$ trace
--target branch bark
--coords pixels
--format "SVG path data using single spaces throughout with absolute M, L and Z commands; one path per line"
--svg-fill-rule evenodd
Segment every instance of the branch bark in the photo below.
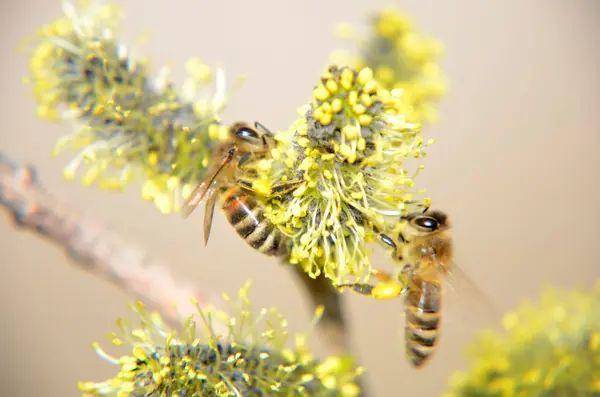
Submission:
M 120 287 L 134 298 L 143 302 L 150 308 L 159 312 L 168 324 L 177 327 L 182 324 L 182 319 L 198 313 L 191 300 L 194 296 L 199 302 L 200 306 L 217 305 L 221 302 L 220 296 L 208 290 L 201 290 L 190 284 L 184 284 L 176 281 L 170 273 L 168 264 L 149 256 L 144 250 L 115 233 L 88 214 L 65 202 L 59 200 L 41 186 L 37 170 L 31 165 L 24 166 L 16 162 L 5 154 L 0 152 L 0 207 L 12 216 L 15 226 L 33 233 L 37 236 L 65 249 L 73 264 L 85 271 L 103 278 Z M 224 324 L 220 331 L 227 332 Z
M 331 281 L 322 275 L 314 279 L 309 276 L 298 266 L 287 264 L 284 260 L 284 265 L 290 266 L 297 280 L 301 283 L 306 294 L 309 298 L 311 306 L 310 308 L 314 311 L 318 306 L 322 305 L 324 309 L 323 315 L 317 326 L 323 345 L 327 351 L 323 352 L 322 356 L 351 354 L 359 360 L 359 354 L 353 347 L 344 311 L 342 296 L 332 284 Z M 360 397 L 366 397 L 372 394 L 369 392 L 367 380 L 364 375 L 357 380 L 360 390 Z

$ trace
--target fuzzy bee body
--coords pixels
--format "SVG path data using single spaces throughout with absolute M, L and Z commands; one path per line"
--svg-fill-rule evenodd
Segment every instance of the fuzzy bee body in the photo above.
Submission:
M 274 225 L 266 218 L 262 206 L 258 203 L 256 199 L 237 185 L 232 185 L 228 187 L 221 189 L 220 195 L 221 207 L 228 221 L 243 240 L 252 247 L 265 255 L 278 257 L 287 254 L 288 250 L 288 238 Z
M 402 217 L 401 221 L 406 223 L 401 232 L 396 236 L 381 233 L 379 237 L 384 244 L 392 249 L 392 258 L 398 264 L 404 265 L 398 275 L 375 269 L 371 272 L 379 282 L 377 285 L 364 283 L 340 284 L 339 288 L 351 288 L 354 292 L 382 300 L 393 299 L 399 297 L 404 298 L 405 330 L 404 334 L 405 344 L 405 354 L 410 364 L 415 368 L 422 368 L 432 357 L 436 350 L 442 327 L 441 316 L 443 310 L 441 302 L 446 300 L 443 293 L 460 289 L 463 297 L 468 300 L 461 303 L 469 306 L 469 311 L 478 307 L 477 319 L 490 318 L 490 314 L 497 313 L 496 307 L 489 301 L 487 297 L 454 262 L 454 246 L 450 230 L 451 226 L 447 215 L 439 210 L 429 211 L 427 207 L 423 212 L 415 213 Z
M 413 276 L 408 290 L 405 297 L 405 347 L 406 355 L 410 363 L 415 367 L 421 367 L 434 354 L 440 331 L 441 303 L 442 283 L 434 281 L 427 281 L 417 276 Z
M 427 212 L 423 214 L 413 214 L 407 218 L 408 223 L 398 239 L 405 243 L 396 247 L 395 260 L 407 263 L 406 274 L 407 291 L 404 299 L 405 307 L 405 353 L 409 361 L 414 367 L 419 368 L 425 364 L 435 352 L 441 329 L 441 307 L 443 288 L 446 276 L 451 273 L 454 264 L 453 257 L 453 244 L 447 215 L 440 211 Z
M 289 238 L 265 216 L 265 210 L 257 199 L 252 188 L 252 183 L 237 178 L 238 172 L 253 159 L 268 157 L 273 146 L 273 135 L 257 121 L 254 127 L 244 122 L 236 122 L 229 128 L 230 138 L 218 146 L 216 152 L 215 159 L 211 165 L 209 174 L 192 192 L 183 205 L 182 212 L 185 217 L 189 215 L 202 200 L 206 200 L 204 216 L 204 240 L 206 245 L 209 238 L 216 201 L 219 200 L 221 209 L 229 222 L 246 243 L 263 254 L 270 256 L 283 256 L 289 252 Z M 273 195 L 283 194 L 295 188 L 304 181 L 298 180 L 272 186 Z
M 430 359 L 436 349 L 441 327 L 441 304 L 444 279 L 450 272 L 453 266 L 453 249 L 452 240 L 449 230 L 450 226 L 446 215 L 438 210 L 427 213 L 415 213 L 405 218 L 408 222 L 402 233 L 395 239 L 384 234 L 380 235 L 382 242 L 392 248 L 394 261 L 405 264 L 400 276 L 402 280 L 394 278 L 391 274 L 376 270 L 372 273 L 382 282 L 378 285 L 362 284 L 347 284 L 339 286 L 351 288 L 356 292 L 372 296 L 378 299 L 392 299 L 400 296 L 404 297 L 405 326 L 405 355 L 413 367 L 420 368 Z

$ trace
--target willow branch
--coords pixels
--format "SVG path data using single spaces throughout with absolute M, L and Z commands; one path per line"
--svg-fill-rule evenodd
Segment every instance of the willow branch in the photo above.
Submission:
M 326 350 L 323 355 L 338 355 L 351 354 L 359 358 L 358 352 L 352 346 L 349 330 L 344 311 L 342 296 L 332 284 L 331 281 L 322 275 L 314 279 L 312 278 L 297 265 L 290 265 L 284 261 L 283 264 L 289 266 L 298 281 L 302 284 L 305 293 L 309 298 L 312 311 L 318 306 L 324 306 L 324 312 L 322 317 L 317 326 L 324 349 Z M 371 395 L 366 379 L 364 375 L 357 379 L 357 383 L 361 391 L 360 396 L 365 397 Z
M 11 215 L 17 227 L 33 232 L 36 236 L 44 238 L 65 249 L 73 263 L 83 270 L 99 276 L 123 289 L 135 299 L 142 301 L 148 306 L 160 313 L 166 322 L 172 325 L 180 325 L 182 318 L 197 314 L 196 308 L 191 301 L 192 296 L 197 299 L 201 307 L 218 301 L 218 296 L 210 291 L 197 289 L 192 285 L 177 282 L 170 273 L 168 265 L 151 257 L 141 248 L 127 241 L 85 212 L 78 210 L 68 203 L 60 201 L 42 187 L 39 181 L 37 170 L 31 165 L 24 166 L 19 164 L 5 154 L 0 152 L 0 206 Z

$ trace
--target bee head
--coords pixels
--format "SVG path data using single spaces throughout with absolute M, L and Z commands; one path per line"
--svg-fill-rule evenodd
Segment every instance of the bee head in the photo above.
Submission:
M 439 210 L 434 210 L 423 213 L 416 213 L 405 217 L 411 230 L 411 234 L 421 235 L 421 236 L 430 234 L 442 230 L 448 229 L 450 226 L 447 215 Z
M 252 127 L 250 124 L 243 122 L 235 122 L 230 128 L 230 135 L 242 149 L 244 151 L 250 151 L 264 148 L 267 144 L 265 134 L 257 128 Z M 261 126 L 257 121 L 256 126 Z

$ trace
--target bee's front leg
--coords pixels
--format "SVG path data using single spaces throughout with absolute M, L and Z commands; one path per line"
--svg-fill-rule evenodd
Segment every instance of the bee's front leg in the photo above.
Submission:
M 341 284 L 334 286 L 339 289 L 345 288 L 349 288 L 351 289 L 358 294 L 370 296 L 373 294 L 373 290 L 377 287 L 375 286 L 370 284 L 364 283 L 351 283 L 347 284 Z
M 271 188 L 271 193 L 266 196 L 268 197 L 276 197 L 281 196 L 289 192 L 297 187 L 306 181 L 302 179 L 297 180 L 274 185 Z M 253 187 L 251 182 L 238 178 L 235 183 L 242 188 L 246 190 L 251 192 L 256 193 Z
M 367 295 L 379 300 L 386 300 L 395 298 L 403 294 L 406 290 L 405 285 L 402 284 L 394 280 L 390 274 L 373 268 L 372 273 L 380 282 L 378 285 L 374 285 L 366 283 L 358 283 L 342 284 L 335 286 L 338 288 L 351 288 L 353 291 L 362 295 Z
M 274 196 L 278 196 L 283 195 L 293 190 L 303 183 L 306 182 L 304 179 L 298 179 L 300 180 L 296 180 L 283 183 L 275 185 L 272 186 L 271 191 L 271 195 Z

